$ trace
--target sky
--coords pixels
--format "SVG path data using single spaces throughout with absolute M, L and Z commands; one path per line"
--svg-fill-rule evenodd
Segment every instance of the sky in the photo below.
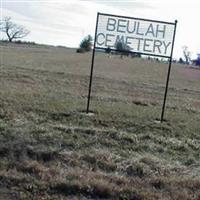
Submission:
M 6 16 L 10 16 L 14 22 L 24 26 L 30 30 L 30 34 L 23 40 L 33 41 L 44 44 L 59 45 L 70 47 L 78 47 L 81 41 L 86 35 L 90 34 L 94 37 L 97 12 L 141 18 L 145 18 L 171 22 L 178 20 L 174 51 L 173 57 L 177 58 L 183 57 L 182 50 L 182 46 L 188 46 L 189 51 L 191 52 L 192 58 L 196 58 L 196 54 L 200 52 L 200 28 L 199 24 L 200 14 L 199 10 L 200 4 L 200 0 L 0 0 L 0 15 L 1 19 Z M 5 38 L 5 34 L 0 36 Z

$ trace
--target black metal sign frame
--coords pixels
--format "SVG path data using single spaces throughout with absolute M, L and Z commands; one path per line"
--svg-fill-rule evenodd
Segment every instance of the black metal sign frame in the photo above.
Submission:
M 167 22 L 154 20 L 139 18 L 130 17 L 124 16 L 114 15 L 102 13 L 97 13 L 96 24 L 94 42 L 92 56 L 91 66 L 90 75 L 89 86 L 88 93 L 87 104 L 86 113 L 89 113 L 90 103 L 91 98 L 91 94 L 93 75 L 94 67 L 95 51 L 96 49 L 100 49 L 104 50 L 107 48 L 96 47 L 97 32 L 99 19 L 99 15 L 103 15 L 106 16 L 123 18 L 144 21 L 159 23 L 174 25 L 174 30 L 173 34 L 171 51 L 170 56 L 167 56 L 154 54 L 139 52 L 129 51 L 125 51 L 109 48 L 113 51 L 115 51 L 133 53 L 140 53 L 141 55 L 145 55 L 157 57 L 168 58 L 169 60 L 169 65 L 167 74 L 165 91 L 164 96 L 161 115 L 160 121 L 163 122 L 164 120 L 164 116 L 166 101 L 169 83 L 169 80 L 171 71 L 172 59 L 174 46 L 176 31 L 177 21 L 176 19 L 174 23 L 170 22 Z

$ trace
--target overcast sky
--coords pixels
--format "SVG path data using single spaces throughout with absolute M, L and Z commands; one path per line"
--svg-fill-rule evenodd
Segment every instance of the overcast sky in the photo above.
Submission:
M 122 15 L 140 18 L 146 18 L 173 22 L 178 19 L 176 39 L 175 42 L 174 57 L 179 58 L 182 54 L 182 46 L 186 45 L 192 53 L 192 57 L 196 57 L 196 53 L 200 53 L 200 28 L 199 24 L 200 16 L 200 0 L 0 0 L 0 10 L 1 18 L 7 16 L 11 16 L 14 22 L 15 22 L 25 26 L 32 32 L 27 36 L 26 40 L 34 41 L 38 43 L 60 45 L 71 47 L 78 47 L 79 44 L 82 38 L 88 34 L 94 36 L 94 32 L 97 12 L 109 13 L 111 14 Z

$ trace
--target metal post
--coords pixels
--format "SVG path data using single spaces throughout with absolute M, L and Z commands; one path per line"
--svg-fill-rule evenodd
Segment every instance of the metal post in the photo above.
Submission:
M 96 43 L 96 36 L 98 24 L 99 17 L 99 13 L 97 13 L 96 25 L 95 32 L 94 42 L 93 49 L 92 57 L 91 66 L 90 77 L 89 86 L 88 95 L 87 104 L 86 113 L 90 113 L 89 112 L 90 101 L 91 95 L 92 82 L 93 76 L 94 60 L 95 55 Z
M 161 117 L 161 121 L 162 123 L 164 119 L 164 115 L 166 100 L 168 90 L 169 80 L 171 70 L 171 66 L 173 53 L 174 46 L 175 36 L 176 32 L 177 20 L 175 20 L 174 35 L 173 34 L 172 46 L 170 58 L 169 63 L 168 73 L 167 76 L 166 85 L 164 97 L 162 109 Z

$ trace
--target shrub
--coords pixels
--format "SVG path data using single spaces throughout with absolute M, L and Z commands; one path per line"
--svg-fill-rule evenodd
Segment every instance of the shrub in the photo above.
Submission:
M 109 47 L 105 49 L 105 53 L 110 54 L 111 52 L 111 48 Z
M 81 48 L 79 48 L 75 51 L 78 53 L 84 53 L 85 51 L 85 49 Z
M 80 44 L 79 49 L 83 49 L 85 53 L 86 52 L 91 51 L 92 47 L 92 40 L 93 40 L 91 36 L 92 35 L 89 35 L 87 36 L 82 40 Z M 83 53 L 82 51 L 81 53 Z

